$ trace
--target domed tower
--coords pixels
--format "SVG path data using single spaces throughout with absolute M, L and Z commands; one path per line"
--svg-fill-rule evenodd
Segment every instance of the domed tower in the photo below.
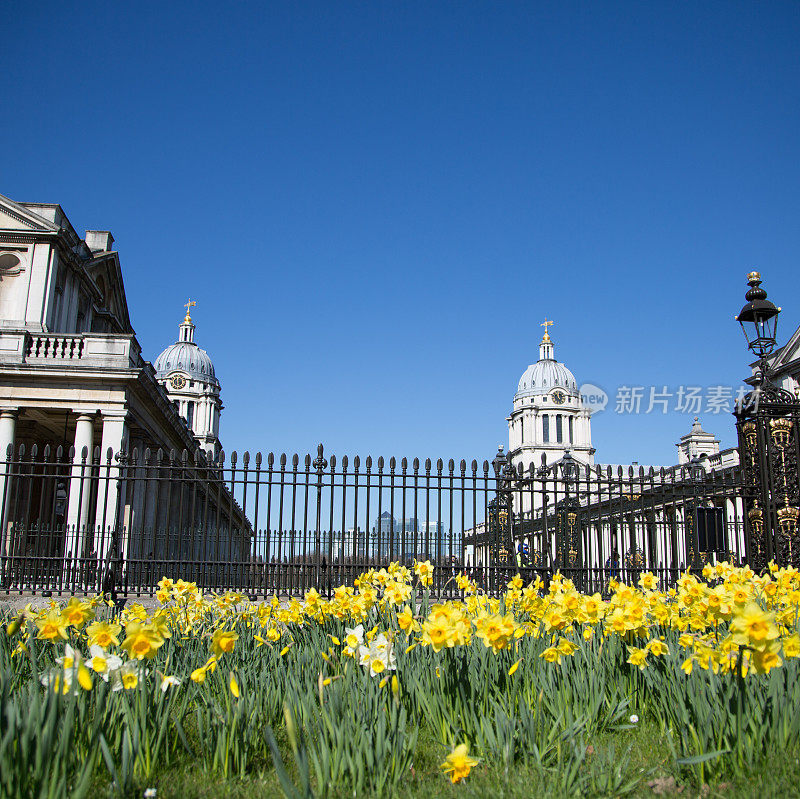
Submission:
M 543 453 L 548 464 L 561 459 L 568 450 L 580 464 L 594 465 L 594 449 L 591 444 L 590 411 L 583 403 L 575 377 L 569 369 L 554 358 L 554 345 L 547 330 L 554 322 L 544 320 L 545 332 L 540 345 L 540 359 L 527 368 L 520 379 L 513 403 L 513 410 L 507 420 L 509 427 L 509 457 L 515 465 L 527 472 L 533 463 L 537 469 L 541 464 Z
M 219 417 L 223 407 L 220 397 L 221 385 L 216 378 L 213 364 L 207 352 L 199 347 L 194 341 L 195 326 L 188 310 L 197 303 L 190 300 L 186 305 L 187 311 L 184 319 L 179 328 L 179 340 L 165 349 L 155 361 L 156 378 L 163 386 L 192 431 L 199 445 L 211 459 L 215 459 L 221 448 L 219 437 Z

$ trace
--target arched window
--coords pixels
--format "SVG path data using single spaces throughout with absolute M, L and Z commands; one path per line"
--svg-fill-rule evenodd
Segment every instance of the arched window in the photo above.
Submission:
M 18 293 L 14 288 L 15 278 L 23 269 L 21 259 L 13 253 L 3 253 L 0 257 L 0 318 L 11 319 L 18 315 L 16 305 Z
M 549 443 L 550 439 L 550 434 L 549 415 L 545 413 L 542 417 L 543 431 L 543 443 Z
M 557 443 L 563 443 L 563 428 L 562 415 L 557 413 L 556 418 L 556 439 Z

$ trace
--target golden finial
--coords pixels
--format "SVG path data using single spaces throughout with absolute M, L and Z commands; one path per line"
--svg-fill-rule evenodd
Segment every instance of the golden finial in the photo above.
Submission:
M 546 329 L 542 341 L 542 343 L 550 342 L 549 332 L 548 328 L 555 323 L 546 319 L 540 326 L 542 326 Z
M 183 323 L 191 323 L 190 308 L 196 305 L 196 301 L 189 300 L 184 306 L 186 309 L 186 315 Z

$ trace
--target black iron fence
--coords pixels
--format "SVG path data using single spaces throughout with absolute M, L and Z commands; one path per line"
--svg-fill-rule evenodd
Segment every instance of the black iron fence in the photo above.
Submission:
M 739 467 L 710 471 L 699 461 L 669 470 L 585 467 L 568 456 L 554 464 L 514 468 L 501 454 L 491 463 L 325 456 L 321 444 L 316 456 L 232 455 L 210 464 L 201 453 L 134 452 L 126 454 L 19 448 L 0 462 L 0 588 L 6 592 L 110 592 L 125 595 L 153 594 L 161 576 L 192 580 L 205 590 L 238 590 L 253 595 L 300 595 L 313 586 L 326 594 L 370 568 L 429 560 L 434 566 L 432 590 L 441 597 L 459 594 L 455 578 L 463 573 L 487 591 L 497 592 L 519 571 L 526 583 L 538 574 L 545 582 L 558 569 L 585 591 L 606 591 L 611 578 L 636 583 L 644 572 L 653 572 L 661 588 L 673 583 L 684 569 L 745 558 L 749 532 Z
M 757 378 L 756 388 L 738 408 L 735 414 L 742 465 L 743 494 L 749 530 L 747 559 L 754 569 L 761 571 L 770 560 L 800 566 L 800 539 L 798 528 L 800 516 L 800 482 L 798 478 L 798 465 L 800 461 L 800 403 L 797 397 L 765 380 L 763 374 Z

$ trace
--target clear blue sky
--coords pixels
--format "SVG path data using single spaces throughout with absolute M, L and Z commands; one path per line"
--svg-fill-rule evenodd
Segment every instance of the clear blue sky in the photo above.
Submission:
M 714 2 L 515 2 L 24 3 L 8 9 L 4 20 L 0 192 L 20 201 L 60 202 L 76 229 L 111 229 L 120 252 L 133 323 L 147 358 L 174 340 L 186 297 L 196 298 L 197 341 L 211 353 L 223 386 L 222 438 L 226 449 L 308 451 L 322 440 L 328 452 L 482 459 L 507 440 L 506 416 L 521 372 L 537 358 L 543 318 L 555 319 L 556 354 L 577 376 L 615 393 L 619 385 L 737 385 L 746 372 L 747 354 L 734 314 L 742 307 L 746 272 L 760 267 L 771 298 L 784 308 L 779 328 L 785 338 L 800 322 L 797 270 L 800 253 L 800 3 Z M 684 414 L 619 415 L 610 408 L 593 419 L 594 442 L 602 462 L 670 463 L 691 419 Z M 701 414 L 705 426 L 733 445 L 732 417 Z

